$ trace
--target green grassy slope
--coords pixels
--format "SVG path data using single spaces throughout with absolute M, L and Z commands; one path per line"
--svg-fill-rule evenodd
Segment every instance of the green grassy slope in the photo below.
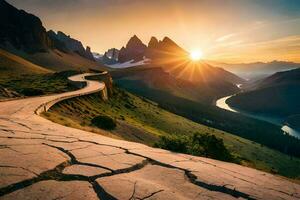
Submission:
M 72 90 L 76 89 L 74 86 L 70 85 L 67 79 L 68 76 L 79 73 L 75 71 L 66 71 L 58 73 L 55 73 L 52 71 L 35 64 L 16 55 L 8 52 L 0 48 L 0 100 L 3 99 L 18 97 L 23 96 L 32 96 L 63 92 Z
M 159 103 L 159 106 L 171 112 L 189 119 L 195 122 L 226 131 L 239 136 L 259 143 L 288 154 L 291 155 L 300 156 L 300 141 L 292 137 L 283 134 L 280 126 L 277 126 L 273 124 L 258 120 L 218 108 L 214 106 L 206 105 L 183 98 L 177 96 L 161 90 L 155 90 L 140 82 L 133 80 L 115 80 L 115 83 L 119 86 L 133 93 L 150 99 Z
M 44 114 L 48 119 L 61 124 L 97 133 L 116 138 L 139 142 L 151 145 L 156 141 L 160 135 L 190 135 L 196 132 L 205 133 L 209 133 L 223 139 L 225 144 L 230 151 L 241 160 L 241 164 L 263 170 L 269 172 L 277 173 L 284 176 L 295 178 L 300 177 L 300 160 L 296 158 L 292 158 L 286 155 L 253 142 L 225 132 L 199 124 L 187 119 L 169 112 L 159 107 L 154 103 L 150 101 L 119 89 L 114 89 L 114 95 L 109 101 L 105 102 L 100 99 L 100 95 L 96 94 L 63 101 L 50 109 L 50 111 Z M 100 114 L 107 115 L 117 120 L 117 128 L 112 131 L 105 131 L 92 126 L 91 119 Z
M 15 92 L 19 94 L 15 96 L 7 96 L 3 90 L 0 90 L 0 100 L 10 98 L 21 96 L 33 96 L 50 94 L 55 93 L 60 93 L 77 89 L 76 87 L 70 84 L 67 78 L 68 76 L 79 73 L 75 71 L 67 71 L 58 73 L 36 74 L 1 74 L 3 75 L 0 79 L 0 88 L 4 88 Z

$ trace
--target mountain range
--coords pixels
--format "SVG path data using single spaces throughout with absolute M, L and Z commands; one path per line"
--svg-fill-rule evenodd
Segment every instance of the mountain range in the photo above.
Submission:
M 240 84 L 246 82 L 243 79 L 221 68 L 215 67 L 203 61 L 191 61 L 187 52 L 168 37 L 163 38 L 163 40 L 159 40 L 152 36 L 147 46 L 140 40 L 135 34 L 120 51 L 119 56 L 119 61 L 125 61 L 132 60 L 137 61 L 146 58 L 150 59 L 149 63 L 145 65 L 126 69 L 121 69 L 115 70 L 112 74 L 116 81 L 136 81 L 136 85 L 144 85 L 155 90 L 159 90 L 195 101 L 203 102 L 209 104 L 213 103 L 215 99 L 238 92 L 239 90 L 236 84 Z
M 95 62 L 93 55 L 92 55 L 90 47 L 84 48 L 81 42 L 68 36 L 62 32 L 55 33 L 55 32 L 51 30 L 47 32 L 39 18 L 22 10 L 17 9 L 5 1 L 0 1 L 0 48 L 5 51 L 43 68 L 55 71 L 59 71 L 71 69 L 78 69 L 97 68 L 102 67 L 99 63 Z
M 245 79 L 252 79 L 256 80 L 265 78 L 277 72 L 282 71 L 298 68 L 300 67 L 300 63 L 291 62 L 285 61 L 279 61 L 275 60 L 271 62 L 265 62 L 245 63 L 232 64 L 224 63 L 217 62 L 207 61 L 213 65 L 219 66 L 231 72 L 236 74 L 241 77 Z

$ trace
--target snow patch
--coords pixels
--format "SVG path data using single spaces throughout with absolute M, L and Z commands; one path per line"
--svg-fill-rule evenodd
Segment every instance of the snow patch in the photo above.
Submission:
M 136 62 L 133 61 L 135 60 L 131 60 L 123 63 L 119 63 L 111 65 L 106 65 L 109 67 L 118 69 L 119 68 L 127 68 L 131 67 L 144 65 L 149 63 L 150 59 L 146 59 Z

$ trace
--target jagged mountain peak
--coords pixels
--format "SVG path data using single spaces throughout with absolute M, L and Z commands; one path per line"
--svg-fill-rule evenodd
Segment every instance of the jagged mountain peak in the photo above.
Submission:
M 135 34 L 134 36 L 130 38 L 126 46 L 126 48 L 146 48 L 146 46 Z
M 148 48 L 153 48 L 157 47 L 157 46 L 159 43 L 158 39 L 156 37 L 152 36 L 148 44 Z
M 142 60 L 145 55 L 145 50 L 146 52 L 147 46 L 135 35 L 132 37 L 131 37 L 126 45 L 126 47 L 122 47 L 119 53 L 119 57 L 118 58 L 119 62 L 126 62 L 131 60 L 135 60 L 137 61 Z
M 169 42 L 176 43 L 174 41 L 169 38 L 170 37 L 165 36 L 162 41 L 163 42 Z

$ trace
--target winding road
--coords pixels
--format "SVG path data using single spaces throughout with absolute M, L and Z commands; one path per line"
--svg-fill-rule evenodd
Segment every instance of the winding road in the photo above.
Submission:
M 41 112 L 46 111 L 52 105 L 64 99 L 97 92 L 103 92 L 106 84 L 94 81 L 88 81 L 83 78 L 91 74 L 83 74 L 70 77 L 72 81 L 86 81 L 86 87 L 76 91 L 61 94 L 0 102 L 0 200 L 26 200 L 39 199 L 48 200 L 61 199 L 65 200 L 96 199 L 200 199 L 300 199 L 300 185 L 283 178 L 253 169 L 230 163 L 223 162 L 210 159 L 169 152 L 164 150 L 152 148 L 141 144 L 108 138 L 100 135 L 56 124 L 39 116 Z

